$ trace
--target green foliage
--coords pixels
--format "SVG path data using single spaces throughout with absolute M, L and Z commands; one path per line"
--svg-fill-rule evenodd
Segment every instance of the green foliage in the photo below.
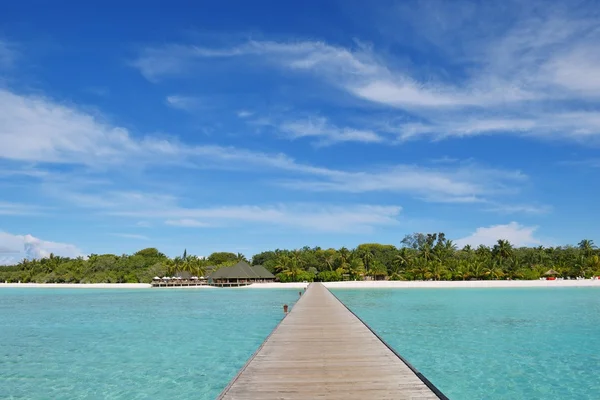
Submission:
M 162 253 L 157 250 L 159 249 L 153 248 L 147 248 L 139 251 L 134 254 L 134 255 L 138 255 L 144 257 L 148 257 L 163 258 L 167 257 Z
M 322 271 L 317 274 L 316 280 L 323 282 L 326 282 L 341 281 L 343 276 L 336 271 Z
M 211 254 L 208 258 L 209 263 L 213 265 L 220 265 L 226 263 L 233 262 L 237 262 L 238 260 L 238 256 L 236 253 L 226 252 L 216 252 Z
M 260 264 L 275 274 L 281 282 L 304 281 L 330 281 L 371 279 L 416 280 L 524 279 L 540 279 L 549 268 L 558 271 L 562 277 L 588 277 L 600 275 L 600 252 L 591 240 L 582 240 L 577 246 L 521 248 L 515 248 L 508 241 L 500 240 L 492 247 L 482 246 L 475 248 L 469 246 L 459 249 L 442 233 L 416 233 L 405 236 L 400 247 L 373 243 L 362 244 L 354 248 L 327 249 L 304 247 L 297 250 L 280 250 L 266 251 L 255 255 L 251 260 L 254 265 Z M 219 267 L 232 265 L 245 258 L 241 253 L 219 252 L 211 254 L 206 261 L 184 251 L 183 255 L 170 259 L 155 248 L 146 248 L 131 255 L 93 254 L 87 259 L 80 258 L 72 259 L 54 256 L 34 261 L 24 260 L 16 265 L 0 268 L 0 281 L 49 283 L 150 282 L 154 276 L 174 275 L 177 271 L 187 271 L 196 276 L 203 276 L 208 265 Z

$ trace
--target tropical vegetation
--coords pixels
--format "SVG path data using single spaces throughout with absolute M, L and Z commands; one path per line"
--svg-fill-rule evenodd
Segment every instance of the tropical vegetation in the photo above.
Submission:
M 325 249 L 318 247 L 305 247 L 293 250 L 275 250 L 262 252 L 253 256 L 250 262 L 254 265 L 262 265 L 275 274 L 279 281 L 332 281 L 374 279 L 409 280 L 466 280 L 539 279 L 549 270 L 555 270 L 558 275 L 567 278 L 600 276 L 600 252 L 591 240 L 582 240 L 575 246 L 543 247 L 515 247 L 506 240 L 500 240 L 491 247 L 482 245 L 475 248 L 467 245 L 459 249 L 452 240 L 447 239 L 444 233 L 415 233 L 405 236 L 398 246 L 372 243 L 359 245 L 355 248 Z M 75 283 L 94 283 L 98 282 L 117 283 L 149 282 L 156 276 L 171 276 L 180 271 L 186 271 L 198 276 L 206 275 L 207 271 L 247 260 L 242 253 L 216 252 L 205 258 L 187 254 L 171 258 L 154 248 L 146 248 L 131 255 L 93 254 L 86 258 L 68 258 L 51 255 L 46 258 L 31 260 L 26 259 L 13 266 L 0 267 L 0 282 Z

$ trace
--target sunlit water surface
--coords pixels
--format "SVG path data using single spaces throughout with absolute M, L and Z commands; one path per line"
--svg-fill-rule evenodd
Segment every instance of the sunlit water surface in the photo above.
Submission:
M 0 292 L 0 398 L 5 399 L 214 399 L 254 352 L 283 316 L 282 304 L 293 304 L 299 294 L 294 290 L 216 289 L 149 290 L 57 289 L 26 289 L 2 288 Z
M 567 400 L 600 399 L 600 288 L 547 288 L 521 289 L 424 289 L 334 290 L 335 294 L 451 399 L 545 399 Z

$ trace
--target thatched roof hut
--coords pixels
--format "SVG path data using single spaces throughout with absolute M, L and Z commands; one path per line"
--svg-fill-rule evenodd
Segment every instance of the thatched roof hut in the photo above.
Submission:
M 560 275 L 561 274 L 553 269 L 551 269 L 549 270 L 543 275 L 548 276 Z
M 261 281 L 268 280 L 274 280 L 275 276 L 261 265 L 251 266 L 246 261 L 241 261 L 234 265 L 229 267 L 222 267 L 210 274 L 209 279 L 214 281 L 219 280 L 225 280 L 229 281 L 238 280 Z

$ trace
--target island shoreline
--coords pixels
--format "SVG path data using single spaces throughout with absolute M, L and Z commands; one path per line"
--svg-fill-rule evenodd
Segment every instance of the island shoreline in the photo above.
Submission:
M 583 280 L 490 280 L 468 281 L 357 281 L 323 282 L 328 289 L 400 289 L 423 288 L 437 289 L 452 288 L 533 288 L 596 287 L 600 288 L 600 279 L 587 279 Z M 85 284 L 55 283 L 0 283 L 0 288 L 52 288 L 75 289 L 150 289 L 153 285 L 146 283 L 95 283 Z M 239 288 L 254 289 L 302 289 L 308 286 L 309 282 L 292 282 L 290 283 L 255 283 Z M 214 287 L 205 284 L 205 286 L 169 287 L 169 289 L 213 289 Z

